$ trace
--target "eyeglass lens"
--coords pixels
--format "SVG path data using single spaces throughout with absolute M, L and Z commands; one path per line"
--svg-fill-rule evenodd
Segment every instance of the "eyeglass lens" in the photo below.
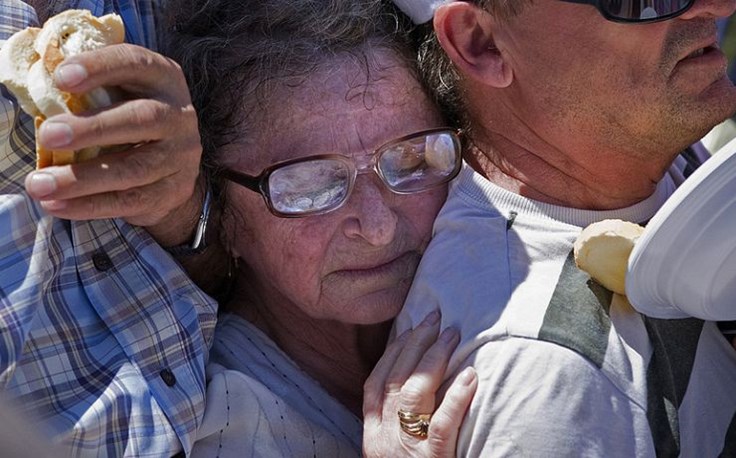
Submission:
M 378 168 L 389 188 L 396 192 L 403 193 L 417 192 L 437 185 L 447 181 L 448 176 L 454 172 L 457 161 L 458 147 L 455 137 L 447 132 L 442 132 L 407 140 L 387 147 L 379 152 Z
M 683 12 L 689 7 L 693 0 L 601 0 L 601 7 L 607 15 L 614 18 L 632 21 L 643 21 L 654 20 L 666 17 L 672 17 Z
M 356 172 L 353 163 L 336 158 L 322 158 L 289 164 L 273 171 L 268 180 L 269 196 L 272 209 L 284 215 L 300 215 L 327 211 L 338 207 L 346 200 L 351 189 Z M 387 145 L 376 152 L 378 174 L 389 189 L 398 193 L 411 193 L 423 191 L 447 182 L 456 174 L 459 168 L 460 154 L 459 142 L 455 134 L 445 131 L 418 136 Z
M 317 160 L 301 162 L 285 166 L 276 170 L 270 175 L 268 184 L 271 203 L 273 209 L 282 214 L 293 215 L 318 211 L 336 206 L 346 198 L 351 185 L 352 171 L 347 163 L 332 159 L 319 159 Z

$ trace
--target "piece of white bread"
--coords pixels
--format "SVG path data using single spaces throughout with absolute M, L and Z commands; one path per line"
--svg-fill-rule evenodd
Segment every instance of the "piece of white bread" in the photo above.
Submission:
M 28 72 L 32 64 L 40 59 L 34 48 L 35 41 L 41 29 L 29 27 L 12 35 L 0 48 L 0 83 L 4 84 L 8 90 L 12 92 L 19 103 L 22 110 L 34 117 L 41 114 L 38 110 L 29 93 L 26 85 Z
M 625 295 L 625 279 L 629 256 L 636 242 L 645 228 L 637 224 L 620 220 L 603 220 L 586 227 L 578 237 L 574 245 L 574 253 L 576 265 L 587 273 L 596 281 L 608 289 L 620 295 Z
M 0 47 L 0 80 L 15 96 L 23 110 L 34 117 L 36 130 L 47 117 L 65 113 L 78 113 L 95 108 L 102 108 L 113 103 L 111 92 L 104 88 L 98 88 L 86 94 L 78 95 L 59 90 L 54 83 L 53 76 L 57 67 L 65 58 L 113 44 L 124 42 L 124 26 L 119 15 L 111 14 L 97 18 L 86 10 L 68 10 L 49 19 L 42 28 L 28 28 L 13 35 Z M 79 162 L 97 156 L 101 148 L 97 147 L 76 151 L 49 151 L 39 146 L 37 141 L 37 168 Z

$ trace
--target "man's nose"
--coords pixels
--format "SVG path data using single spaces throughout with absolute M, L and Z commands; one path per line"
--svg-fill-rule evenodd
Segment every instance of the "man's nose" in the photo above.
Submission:
M 708 17 L 715 18 L 731 16 L 736 10 L 736 0 L 695 0 L 693 5 L 689 10 L 682 14 L 679 18 L 684 19 L 691 19 L 701 17 Z

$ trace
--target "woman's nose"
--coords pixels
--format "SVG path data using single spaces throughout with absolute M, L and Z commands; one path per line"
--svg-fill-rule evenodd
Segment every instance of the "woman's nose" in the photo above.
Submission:
M 361 237 L 372 245 L 379 246 L 386 245 L 392 242 L 396 234 L 398 218 L 390 202 L 395 196 L 385 186 L 378 177 L 373 174 L 360 174 L 356 180 L 355 186 L 347 204 L 350 220 L 346 222 L 345 232 L 348 237 Z

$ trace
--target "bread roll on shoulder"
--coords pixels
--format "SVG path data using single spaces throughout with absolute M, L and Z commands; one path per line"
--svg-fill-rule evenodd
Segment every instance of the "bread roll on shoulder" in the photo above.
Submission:
M 119 15 L 111 14 L 97 18 L 86 10 L 68 10 L 49 19 L 41 29 L 29 28 L 19 32 L 6 41 L 0 50 L 0 81 L 14 94 L 23 110 L 34 117 L 36 130 L 49 117 L 64 113 L 80 113 L 93 108 L 101 108 L 112 104 L 114 97 L 109 89 L 98 88 L 86 94 L 78 95 L 59 90 L 53 82 L 54 71 L 64 59 L 81 53 L 124 42 L 124 26 Z M 97 147 L 78 151 L 48 151 L 36 144 L 37 168 L 79 162 L 97 156 L 101 148 Z
M 629 256 L 636 242 L 645 228 L 637 224 L 620 220 L 604 220 L 590 225 L 584 229 L 578 237 L 574 245 L 574 254 L 576 265 L 590 275 L 594 280 L 615 293 L 625 296 L 625 279 Z

